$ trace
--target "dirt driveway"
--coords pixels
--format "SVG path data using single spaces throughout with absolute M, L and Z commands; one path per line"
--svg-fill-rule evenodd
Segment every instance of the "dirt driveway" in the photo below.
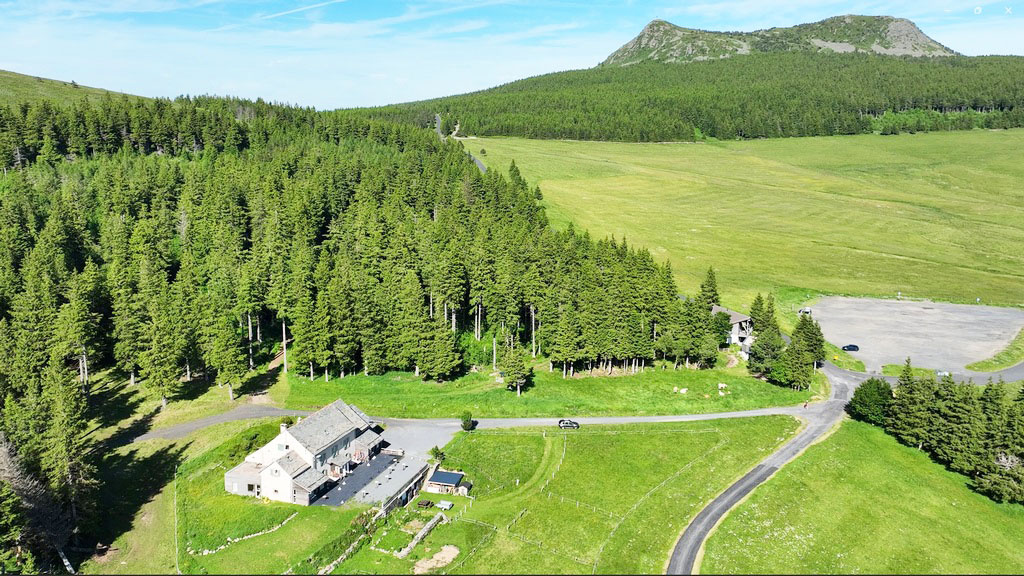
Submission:
M 814 317 L 820 324 L 825 338 L 834 345 L 857 344 L 861 350 L 850 354 L 864 362 L 868 371 L 880 371 L 884 364 L 900 364 L 908 357 L 919 367 L 963 373 L 967 364 L 988 358 L 1005 348 L 1024 325 L 1024 309 L 927 302 L 838 297 L 825 297 L 812 307 Z

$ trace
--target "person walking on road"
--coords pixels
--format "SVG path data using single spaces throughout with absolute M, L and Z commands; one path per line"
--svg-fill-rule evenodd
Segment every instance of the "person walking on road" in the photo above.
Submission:
M 803 408 L 806 409 L 808 405 L 808 401 L 805 400 L 804 404 L 803 402 Z

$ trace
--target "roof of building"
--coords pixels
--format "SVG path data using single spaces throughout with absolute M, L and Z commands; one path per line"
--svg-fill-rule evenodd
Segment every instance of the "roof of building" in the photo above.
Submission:
M 258 482 L 262 466 L 257 463 L 246 461 L 243 462 L 231 469 L 225 473 L 226 478 L 231 478 L 237 480 L 253 480 Z
M 369 419 L 363 414 L 341 400 L 337 400 L 304 419 L 287 429 L 291 436 L 311 453 L 315 454 L 336 441 L 353 430 L 367 430 L 371 425 Z
M 461 473 L 451 472 L 438 470 L 433 473 L 427 482 L 445 485 L 458 486 L 464 475 Z
M 367 430 L 360 435 L 355 441 L 355 442 L 366 448 L 371 448 L 379 444 L 382 440 L 381 436 L 372 430 Z
M 308 492 L 312 492 L 325 483 L 328 482 L 328 478 L 323 474 L 311 468 L 308 468 L 292 479 L 294 483 Z
M 750 320 L 750 316 L 713 304 L 711 312 L 713 315 L 722 312 L 727 313 L 730 317 L 730 322 L 734 324 Z
M 309 464 L 304 461 L 295 451 L 289 451 L 289 452 L 277 459 L 275 463 L 279 464 L 287 475 L 294 478 L 305 469 L 309 468 Z

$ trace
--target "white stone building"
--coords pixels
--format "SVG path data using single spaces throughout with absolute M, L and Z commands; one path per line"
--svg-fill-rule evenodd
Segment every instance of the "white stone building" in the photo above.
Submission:
M 341 400 L 338 400 L 289 427 L 282 423 L 280 432 L 272 441 L 247 456 L 241 464 L 225 473 L 225 489 L 233 494 L 263 497 L 278 501 L 308 505 L 333 485 L 336 481 L 349 473 L 354 465 L 365 462 L 379 450 L 382 438 L 372 429 L 372 423 L 366 415 Z

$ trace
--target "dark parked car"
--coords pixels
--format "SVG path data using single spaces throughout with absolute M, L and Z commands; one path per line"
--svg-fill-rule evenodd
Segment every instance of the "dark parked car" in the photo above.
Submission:
M 845 351 L 851 352 L 855 351 L 859 351 L 859 346 L 854 344 L 849 344 L 842 347 L 842 350 Z
M 562 419 L 558 421 L 558 426 L 563 429 L 576 429 L 580 428 L 579 423 L 568 419 Z

